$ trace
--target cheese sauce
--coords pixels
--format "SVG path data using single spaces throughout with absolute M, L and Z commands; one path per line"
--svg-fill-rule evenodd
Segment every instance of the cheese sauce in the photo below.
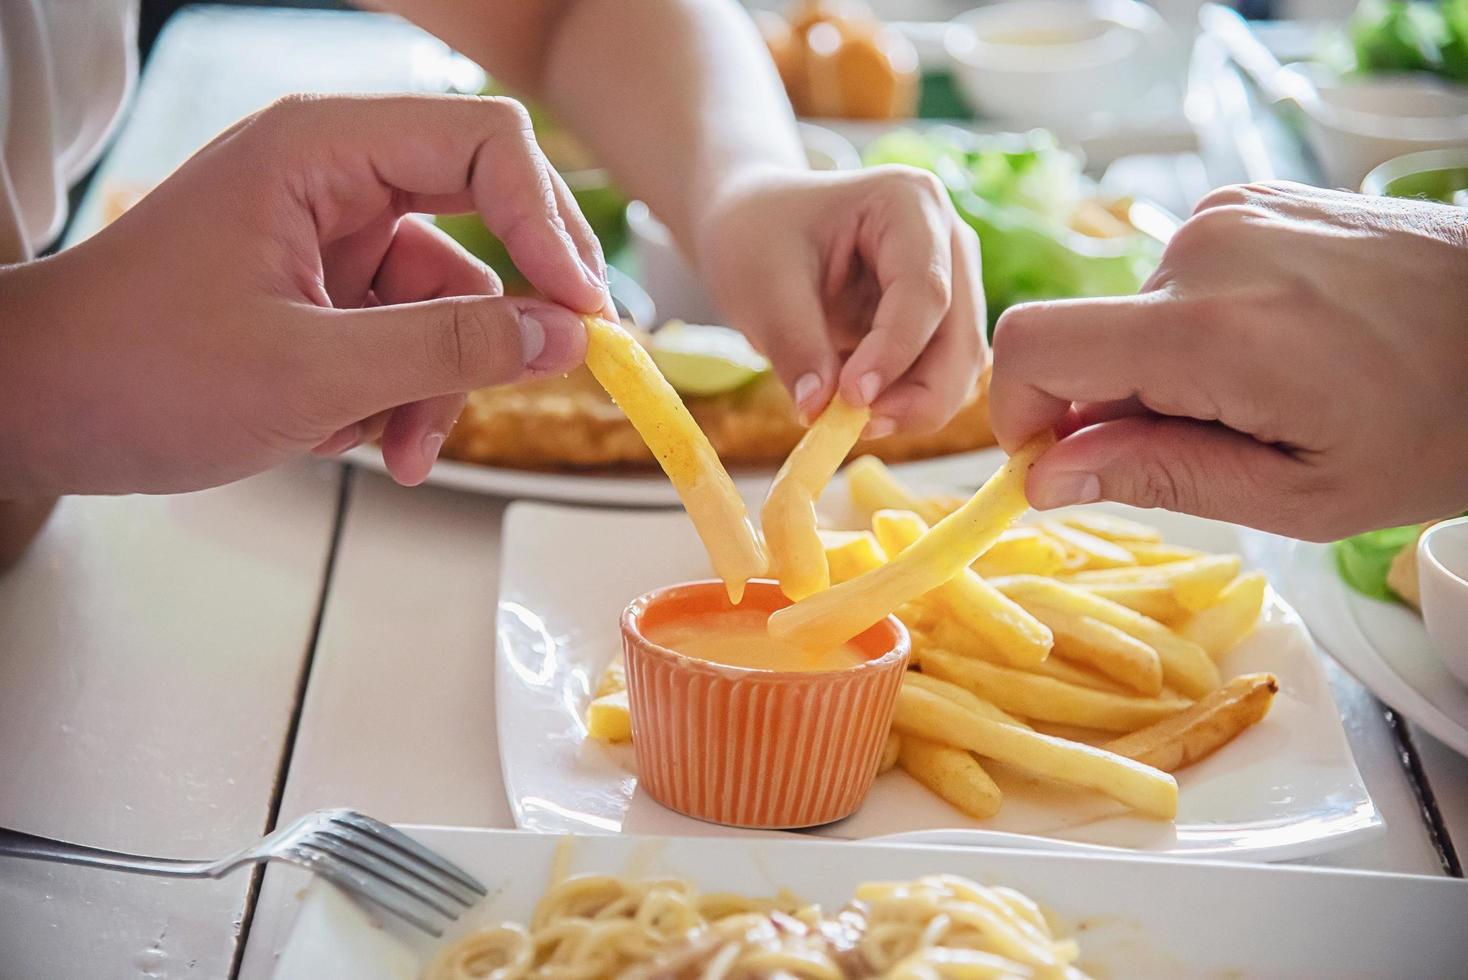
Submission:
M 791 642 L 771 636 L 766 627 L 767 614 L 754 610 L 731 610 L 660 624 L 648 631 L 648 638 L 659 645 L 697 659 L 730 666 L 771 671 L 835 671 L 854 667 L 867 659 L 860 649 L 849 643 L 821 651 L 806 650 Z

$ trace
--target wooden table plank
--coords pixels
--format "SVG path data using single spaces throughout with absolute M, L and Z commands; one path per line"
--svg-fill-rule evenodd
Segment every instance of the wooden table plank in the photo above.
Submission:
M 311 642 L 338 499 L 339 469 L 326 463 L 308 462 L 218 490 L 175 497 L 107 497 L 66 499 L 28 556 L 0 584 L 0 825 L 114 849 L 181 857 L 219 857 L 259 837 L 267 823 L 304 658 Z M 223 881 L 172 881 L 0 858 L 0 977 L 226 976 L 234 951 L 251 875 L 243 872 Z
M 426 487 L 405 490 L 376 473 L 359 472 L 352 485 L 281 813 L 283 821 L 316 808 L 348 805 L 390 822 L 512 828 L 513 821 L 503 789 L 493 711 L 495 623 L 502 501 Z M 291 919 L 304 874 L 280 867 L 267 873 L 243 959 L 242 978 L 268 978 Z

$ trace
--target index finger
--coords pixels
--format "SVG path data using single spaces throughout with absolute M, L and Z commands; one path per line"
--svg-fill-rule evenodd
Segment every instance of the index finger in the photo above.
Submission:
M 489 230 L 502 240 L 519 270 L 549 300 L 580 311 L 597 311 L 606 302 L 606 282 L 582 258 L 560 208 L 575 209 L 574 201 L 559 202 L 548 162 L 533 138 L 528 112 L 515 100 L 453 95 L 303 98 L 281 101 L 260 116 L 266 131 L 275 134 L 271 149 L 303 165 L 299 181 L 321 240 L 332 241 L 381 211 L 443 213 L 478 210 Z

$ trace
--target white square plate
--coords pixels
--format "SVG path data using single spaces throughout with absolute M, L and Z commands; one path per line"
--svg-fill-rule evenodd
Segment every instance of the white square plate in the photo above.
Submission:
M 1060 930 L 1079 939 L 1082 966 L 1095 976 L 1147 980 L 1154 978 L 1445 977 L 1462 975 L 1461 926 L 1468 918 L 1468 884 L 1460 880 L 1319 869 L 1191 862 L 1110 855 L 1050 854 L 1022 850 L 837 844 L 814 840 L 600 837 L 569 840 L 572 873 L 626 874 L 641 877 L 681 876 L 703 889 L 769 895 L 785 887 L 831 911 L 845 904 L 857 883 L 873 880 L 904 880 L 931 873 L 952 873 L 1016 888 L 1038 901 Z M 435 946 L 434 941 L 394 922 L 380 923 L 319 879 L 311 884 L 274 974 L 276 980 L 414 980 Z M 560 839 L 517 832 L 410 827 L 415 837 L 481 879 L 491 896 L 451 927 L 449 941 L 478 925 L 508 920 L 526 921 L 549 880 Z
M 998 815 L 982 822 L 961 814 L 898 770 L 879 777 L 862 809 L 848 819 L 810 832 L 829 837 L 1039 847 L 1112 847 L 1181 855 L 1266 860 L 1293 859 L 1329 851 L 1381 832 L 1384 826 L 1355 765 L 1316 650 L 1298 615 L 1273 594 L 1257 631 L 1220 663 L 1226 676 L 1264 669 L 1277 674 L 1281 690 L 1268 717 L 1214 756 L 1179 773 L 1180 809 L 1175 824 L 1138 817 L 1096 794 L 1062 791 L 995 771 L 1006 797 Z M 630 746 L 609 747 L 588 738 L 582 716 L 598 674 L 620 651 L 618 617 L 629 600 L 656 586 L 710 576 L 705 554 L 683 513 L 612 512 L 521 502 L 511 506 L 506 517 L 498 615 L 497 709 L 499 744 L 508 797 L 519 828 L 550 833 L 728 834 L 732 831 L 669 812 L 638 790 Z M 1111 508 L 1159 526 L 1169 541 L 1213 551 L 1238 551 L 1238 528 L 1180 515 Z M 834 485 L 823 508 L 836 523 L 845 523 L 845 491 Z M 913 479 L 923 491 L 944 488 Z

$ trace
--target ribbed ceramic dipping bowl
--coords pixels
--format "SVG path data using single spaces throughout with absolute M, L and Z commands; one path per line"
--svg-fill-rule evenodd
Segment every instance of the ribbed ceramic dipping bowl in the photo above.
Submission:
M 906 629 L 890 616 L 852 641 L 868 658 L 854 667 L 831 671 L 783 672 L 726 666 L 689 657 L 650 641 L 646 634 L 662 624 L 733 610 L 721 581 L 700 581 L 661 588 L 637 598 L 625 609 L 621 623 L 636 763 L 640 784 L 661 804 L 688 816 L 730 826 L 765 829 L 810 827 L 842 819 L 858 808 L 868 792 L 880 759 L 911 646 Z M 774 581 L 750 581 L 739 609 L 771 612 L 789 604 Z

